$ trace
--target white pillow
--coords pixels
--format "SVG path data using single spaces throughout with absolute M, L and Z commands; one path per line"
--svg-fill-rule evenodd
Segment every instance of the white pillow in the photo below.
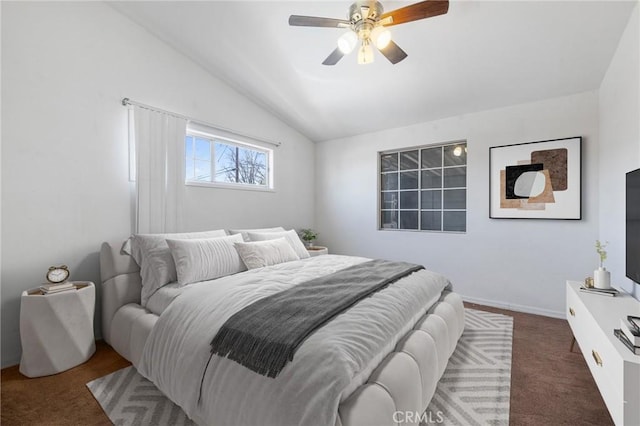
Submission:
M 213 230 L 200 232 L 159 234 L 139 234 L 133 235 L 130 239 L 130 253 L 136 262 L 140 267 L 141 283 L 142 287 L 141 296 L 141 305 L 145 307 L 149 297 L 155 293 L 161 287 L 177 279 L 174 262 L 166 242 L 166 238 L 181 239 L 208 238 L 222 237 L 226 236 L 225 230 Z
M 310 256 L 304 245 L 295 230 L 288 230 L 290 231 L 264 233 L 248 232 L 247 234 L 251 242 L 252 241 L 263 241 L 275 239 L 280 238 L 285 238 L 294 250 L 300 259 L 304 259 L 310 257 Z
M 223 237 L 227 235 L 224 229 L 219 230 L 205 231 L 200 232 L 180 233 L 150 234 L 136 234 L 131 237 L 130 252 L 131 255 L 138 264 L 140 266 L 149 250 L 160 247 L 168 248 L 165 239 L 179 239 L 210 238 Z
M 146 306 L 149 298 L 160 288 L 169 283 L 177 281 L 177 276 L 176 269 L 171 252 L 168 247 L 157 247 L 148 251 L 143 262 L 144 267 L 141 267 L 141 275 L 145 284 L 141 290 L 141 302 L 142 306 Z
M 202 281 L 211 280 L 247 270 L 233 243 L 243 242 L 241 234 L 225 237 L 209 239 L 201 239 L 179 240 L 168 239 L 167 242 L 176 265 L 177 277 L 180 286 Z
M 287 240 L 283 237 L 281 238 L 255 242 L 236 242 L 235 247 L 245 265 L 250 269 L 254 269 L 300 259 Z
M 251 240 L 248 237 L 247 233 L 252 232 L 261 233 L 282 232 L 286 230 L 281 227 L 272 227 L 274 228 L 251 229 L 232 229 L 228 230 L 230 235 L 241 234 L 243 238 L 243 240 L 247 242 Z

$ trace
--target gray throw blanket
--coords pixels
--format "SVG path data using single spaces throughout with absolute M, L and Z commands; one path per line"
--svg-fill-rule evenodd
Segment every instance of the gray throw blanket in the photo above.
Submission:
M 382 260 L 374 260 L 352 266 L 329 275 L 308 281 L 286 290 L 261 299 L 248 306 L 231 316 L 225 323 L 211 342 L 211 353 L 231 359 L 262 375 L 275 378 L 293 357 L 296 350 L 309 335 L 339 314 L 366 297 L 407 275 L 424 268 L 420 265 Z

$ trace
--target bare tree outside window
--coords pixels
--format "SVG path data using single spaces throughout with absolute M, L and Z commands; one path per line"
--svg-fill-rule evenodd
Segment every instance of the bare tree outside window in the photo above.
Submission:
M 220 182 L 228 182 L 259 185 L 266 185 L 267 173 L 266 154 L 261 152 L 247 149 L 232 145 L 217 143 L 215 144 L 216 160 L 216 172 L 215 181 Z
M 248 185 L 266 188 L 270 188 L 270 172 L 269 168 L 271 151 L 252 146 L 245 146 L 240 143 L 231 142 L 221 139 L 187 134 L 185 141 L 185 180 L 188 182 Z

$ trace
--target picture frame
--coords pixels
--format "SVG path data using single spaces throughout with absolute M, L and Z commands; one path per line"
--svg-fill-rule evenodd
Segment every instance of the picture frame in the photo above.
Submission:
M 489 175 L 490 206 L 489 217 L 493 219 L 529 219 L 582 220 L 582 168 L 581 161 L 582 137 L 566 138 L 490 147 L 489 158 Z

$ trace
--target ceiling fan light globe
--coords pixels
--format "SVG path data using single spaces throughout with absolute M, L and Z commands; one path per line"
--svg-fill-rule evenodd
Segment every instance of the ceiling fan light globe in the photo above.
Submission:
M 358 64 L 362 65 L 371 64 L 374 60 L 374 56 L 373 47 L 368 43 L 363 43 L 361 47 L 358 52 Z
M 391 35 L 390 31 L 386 29 L 382 26 L 376 26 L 371 33 L 372 40 L 375 44 L 378 49 L 383 49 L 388 46 L 388 45 L 391 40 Z
M 357 36 L 354 32 L 350 31 L 341 36 L 337 41 L 338 47 L 343 54 L 349 54 L 354 48 L 357 42 Z

